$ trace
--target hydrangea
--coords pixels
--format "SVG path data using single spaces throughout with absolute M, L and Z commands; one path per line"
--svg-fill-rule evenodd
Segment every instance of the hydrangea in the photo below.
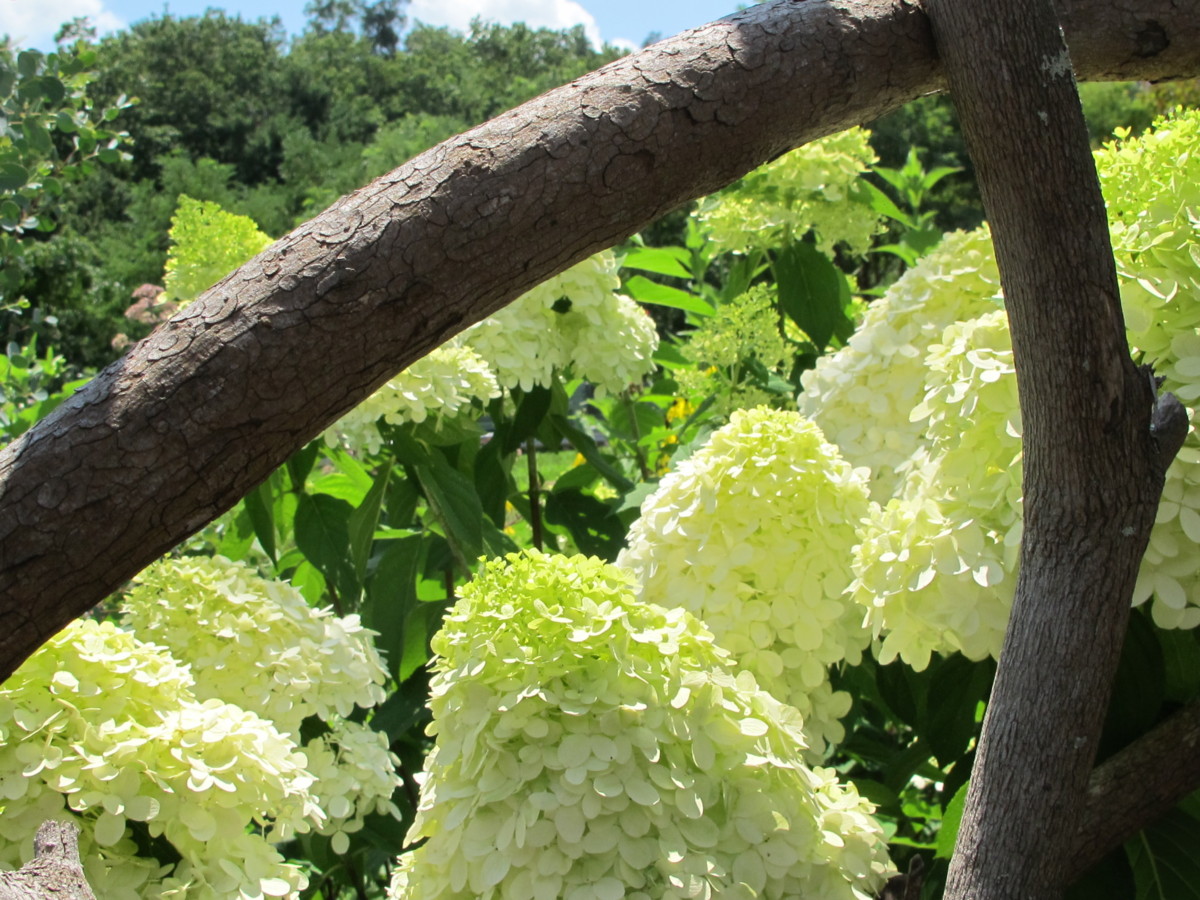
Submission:
M 367 726 L 340 719 L 332 722 L 329 732 L 307 743 L 304 748 L 309 770 L 316 780 L 311 793 L 329 818 L 315 829 L 319 833 L 332 836 L 333 853 L 345 853 L 349 846 L 349 835 L 361 830 L 366 816 L 376 812 L 401 818 L 401 813 L 391 800 L 393 793 L 403 783 L 397 772 L 399 761 L 389 750 L 386 735 Z
M 769 372 L 780 372 L 792 355 L 780 330 L 780 318 L 773 295 L 768 287 L 760 285 L 730 301 L 719 306 L 715 315 L 705 318 L 680 347 L 682 353 L 696 368 L 678 370 L 676 374 L 682 391 L 690 396 L 715 398 L 713 410 L 716 415 L 727 416 L 732 410 L 767 404 L 774 398 L 750 380 L 747 365 L 754 364 Z
M 124 624 L 166 646 L 177 659 L 191 664 L 196 675 L 195 694 L 202 699 L 218 698 L 261 715 L 286 734 L 297 734 L 302 720 L 309 716 L 348 717 L 356 707 L 370 708 L 383 701 L 386 673 L 372 641 L 373 632 L 363 628 L 357 615 L 336 618 L 329 609 L 314 610 L 297 590 L 287 583 L 262 578 L 250 568 L 219 556 L 162 560 L 143 571 L 123 602 Z
M 733 676 L 727 657 L 700 622 L 685 611 L 640 602 L 629 574 L 596 559 L 553 557 L 533 553 L 490 562 L 453 607 L 434 643 L 436 655 L 430 705 L 437 744 L 425 763 L 427 776 L 409 842 L 426 841 L 401 859 L 390 896 L 404 900 L 460 897 L 559 900 L 755 897 L 865 898 L 875 894 L 888 864 L 870 805 L 828 770 L 806 768 L 798 714 L 759 689 L 748 671 Z
M 869 640 L 860 608 L 843 596 L 852 579 L 851 550 L 858 541 L 857 528 L 869 511 L 865 471 L 852 469 L 813 423 L 795 412 L 760 409 L 735 411 L 728 425 L 713 433 L 708 443 L 667 476 L 644 503 L 617 563 L 631 568 L 639 579 L 643 601 L 685 608 L 701 619 L 739 664 L 752 672 L 764 689 L 802 712 L 806 739 L 817 756 L 844 736 L 839 720 L 849 710 L 850 696 L 831 690 L 827 667 L 845 660 L 856 663 Z
M 525 390 L 550 384 L 556 369 L 595 384 L 600 395 L 607 391 L 618 392 L 645 377 L 655 367 L 652 358 L 659 341 L 653 321 L 633 300 L 616 293 L 620 285 L 616 261 L 611 251 L 605 251 L 579 263 L 527 293 L 501 311 L 467 330 L 463 339 L 487 361 L 504 387 L 520 387 Z
M 748 174 L 736 186 L 707 200 L 696 215 L 710 239 L 723 250 L 740 253 L 774 248 L 814 232 L 821 251 L 830 254 L 836 244 L 845 243 L 854 254 L 865 254 L 879 228 L 879 215 L 853 189 L 876 159 L 868 141 L 869 133 L 861 128 L 855 128 L 812 142 Z
M 923 437 L 923 422 L 910 420 L 910 412 L 925 394 L 925 357 L 931 345 L 940 340 L 946 325 L 1002 307 L 999 278 L 988 230 L 980 229 L 969 233 L 953 232 L 869 306 L 857 331 L 843 349 L 819 358 L 816 367 L 803 375 L 799 410 L 814 420 L 853 465 L 871 467 L 873 498 L 883 503 L 895 494 L 902 482 L 897 470 L 920 448 Z
M 486 401 L 501 395 L 496 377 L 483 359 L 471 348 L 450 343 L 434 350 L 397 375 L 324 432 L 326 441 L 331 447 L 339 443 L 376 454 L 382 446 L 382 437 L 377 426 L 380 421 L 395 425 L 411 422 L 421 423 L 431 414 L 443 417 L 452 417 L 476 400 Z
M 946 328 L 941 343 L 932 345 L 925 359 L 927 371 L 925 397 L 911 412 L 910 419 L 923 427 L 926 444 L 903 468 L 908 476 L 900 495 L 871 517 L 855 554 L 853 596 L 866 607 L 875 637 L 885 634 L 879 657 L 885 664 L 898 656 L 917 669 L 925 668 L 932 652 L 961 651 L 972 660 L 999 655 L 1015 588 L 1015 573 L 1021 529 L 1021 437 L 1018 398 L 1007 319 L 1002 309 Z
M 172 243 L 165 268 L 164 285 L 167 295 L 160 298 L 160 303 L 169 300 L 185 305 L 233 270 L 266 248 L 272 239 L 262 232 L 250 218 L 229 213 L 213 202 L 201 202 L 181 194 L 176 214 L 172 217 L 169 235 Z
M 1192 110 L 1157 122 L 1156 129 L 1137 139 L 1110 144 L 1095 155 L 1109 212 L 1115 255 L 1122 284 L 1122 297 L 1131 343 L 1165 380 L 1164 387 L 1192 408 L 1200 397 L 1200 200 L 1200 111 Z M 1153 594 L 1152 617 L 1162 627 L 1192 628 L 1200 626 L 1200 441 L 1193 428 L 1168 473 L 1157 517 L 1135 591 L 1135 602 L 1142 603 Z
M 191 881 L 190 898 L 286 896 L 306 886 L 300 868 L 287 864 L 260 834 L 246 831 L 250 823 L 269 823 L 283 832 L 304 831 L 324 817 L 309 793 L 313 779 L 294 743 L 257 715 L 214 699 L 198 701 L 190 672 L 161 647 L 143 642 L 112 624 L 81 619 L 50 640 L 0 688 L 0 782 L 5 807 L 0 833 L 9 843 L 0 852 L 0 861 L 17 866 L 32 853 L 30 837 L 43 819 L 63 811 L 64 804 L 82 818 L 84 866 L 98 897 L 161 897 L 175 882 Z M 183 859 L 171 873 L 151 861 L 132 861 L 136 850 L 127 830 L 129 822 L 143 822 L 150 837 L 166 837 Z

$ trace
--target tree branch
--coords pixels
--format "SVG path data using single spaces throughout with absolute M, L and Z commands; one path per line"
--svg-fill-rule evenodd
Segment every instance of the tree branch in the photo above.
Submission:
M 1149 537 L 1182 407 L 1164 399 L 1155 422 L 1156 384 L 1130 360 L 1105 211 L 1067 49 L 1050 0 L 995 0 L 985 6 L 953 0 L 928 0 L 927 7 L 948 82 L 976 170 L 995 246 L 1010 324 L 1023 421 L 1024 529 L 1016 597 L 982 734 L 946 891 L 946 898 L 1031 900 L 1058 896 L 1070 877 L 1068 862 L 1124 637 L 1137 570 Z
M 1200 787 L 1200 702 L 1193 702 L 1096 768 L 1091 775 L 1081 825 L 1076 835 L 1072 852 L 1066 854 L 1066 879 L 1068 883 L 1075 881 L 1106 855 L 1170 810 L 1182 799 Z
M 79 827 L 72 821 L 47 820 L 39 828 L 34 839 L 35 857 L 18 871 L 0 873 L 0 900 L 42 900 L 49 897 L 58 900 L 97 900 L 84 875 L 78 852 Z
M 41 643 L 158 556 L 226 510 L 302 445 L 400 369 L 546 278 L 603 247 L 609 247 L 681 203 L 711 192 L 785 150 L 886 113 L 942 85 L 925 13 L 905 0 L 774 0 L 632 55 L 439 146 L 339 202 L 222 281 L 0 454 L 0 674 L 3 679 Z M 1063 0 L 1064 22 L 1080 36 L 1078 66 L 1094 77 L 1159 78 L 1200 73 L 1200 21 L 1175 0 Z M 1150 47 L 1140 37 L 1151 18 L 1170 40 Z

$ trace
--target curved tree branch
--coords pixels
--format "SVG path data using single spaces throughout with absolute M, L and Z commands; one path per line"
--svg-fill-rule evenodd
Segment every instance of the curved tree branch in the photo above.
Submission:
M 148 563 L 231 506 L 287 457 L 397 371 L 546 278 L 601 248 L 612 245 L 683 202 L 712 191 L 791 147 L 869 120 L 942 86 L 925 14 L 906 0 L 774 0 L 634 54 L 432 149 L 341 201 L 226 278 L 0 454 L 0 678 L 7 677 L 37 646 Z M 1076 65 L 1087 77 L 1161 78 L 1200 73 L 1200 23 L 1175 0 L 1062 0 L 1064 22 L 1079 38 Z M 1151 44 L 1142 37 L 1151 20 L 1169 39 Z

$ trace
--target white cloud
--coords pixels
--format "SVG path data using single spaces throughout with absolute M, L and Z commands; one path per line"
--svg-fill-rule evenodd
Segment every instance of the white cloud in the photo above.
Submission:
M 53 49 L 53 37 L 61 25 L 77 17 L 87 17 L 100 34 L 123 28 L 125 24 L 120 18 L 106 8 L 102 0 L 13 0 L 0 0 L 0 34 L 7 34 L 15 44 L 25 47 L 47 50 Z
M 436 26 L 447 26 L 464 32 L 468 30 L 472 19 L 477 16 L 487 21 L 508 25 L 517 22 L 523 22 L 533 28 L 544 27 L 559 30 L 581 24 L 594 47 L 601 44 L 600 30 L 594 16 L 575 0 L 413 0 L 407 10 L 409 19 Z

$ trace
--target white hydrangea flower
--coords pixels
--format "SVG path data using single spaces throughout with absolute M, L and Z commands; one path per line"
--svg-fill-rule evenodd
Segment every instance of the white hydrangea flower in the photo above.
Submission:
M 436 349 L 407 368 L 327 429 L 324 440 L 331 446 L 339 444 L 377 454 L 383 443 L 377 426 L 380 421 L 395 425 L 411 422 L 420 423 L 430 416 L 452 417 L 475 400 L 486 401 L 501 395 L 496 377 L 483 359 L 471 348 L 451 343 Z
M 793 897 L 868 898 L 880 887 L 887 864 L 881 833 L 868 804 L 830 771 L 806 767 L 798 714 L 759 689 L 748 671 L 733 677 L 727 656 L 693 615 L 637 601 L 631 576 L 598 560 L 530 554 L 492 561 L 463 592 L 433 644 L 437 655 L 430 704 L 437 745 L 426 761 L 427 779 L 409 841 L 427 840 L 401 860 L 389 895 L 400 900 L 460 897 L 516 897 L 538 900 Z
M 263 716 L 286 734 L 297 734 L 302 720 L 313 715 L 326 719 L 349 716 L 356 706 L 369 708 L 383 701 L 386 673 L 373 642 L 373 633 L 362 626 L 357 614 L 339 618 L 328 609 L 315 610 L 291 584 L 263 578 L 248 566 L 217 556 L 164 559 L 143 571 L 122 604 L 123 622 L 144 636 L 168 647 L 176 658 L 191 664 L 196 675 L 195 694 L 202 699 L 218 698 Z
M 857 662 L 869 639 L 861 609 L 843 595 L 852 578 L 850 564 L 860 522 L 869 514 L 865 470 L 854 470 L 825 439 L 817 427 L 794 411 L 761 409 L 735 411 L 729 424 L 713 433 L 708 443 L 666 476 L 644 505 L 617 563 L 631 568 L 640 580 L 643 601 L 685 608 L 701 619 L 739 664 L 752 672 L 764 689 L 802 712 L 806 738 L 816 756 L 845 735 L 838 719 L 849 711 L 850 697 L 831 690 L 827 667 L 842 661 Z
M 348 835 L 361 830 L 366 816 L 376 812 L 400 819 L 402 815 L 390 798 L 402 782 L 397 772 L 399 761 L 389 750 L 386 735 L 369 727 L 339 718 L 330 724 L 330 731 L 304 745 L 309 768 L 316 780 L 313 791 L 316 801 L 326 813 L 327 820 L 316 829 L 319 833 L 332 836 L 333 853 L 345 853 L 350 845 Z
M 695 215 L 711 240 L 725 251 L 744 253 L 754 249 L 771 249 L 814 232 L 821 252 L 830 254 L 836 244 L 845 243 L 854 254 L 865 254 L 880 226 L 880 216 L 863 200 L 858 199 L 853 188 L 877 159 L 868 142 L 869 131 L 855 127 L 808 144 L 746 175 L 735 187 L 707 199 Z
M 927 444 L 906 469 L 907 480 L 898 497 L 871 517 L 855 555 L 854 597 L 866 608 L 875 636 L 884 635 L 879 659 L 886 664 L 898 656 L 917 669 L 925 668 L 932 652 L 960 651 L 973 660 L 999 654 L 1015 588 L 1015 573 L 1021 528 L 1021 430 L 1015 375 L 1006 315 L 1002 309 L 946 328 L 941 343 L 931 346 L 925 360 L 927 371 L 925 397 L 910 414 L 923 428 Z
M 218 889 L 192 889 L 187 896 L 205 899 L 293 894 L 307 884 L 302 870 L 285 862 L 258 832 L 246 830 L 253 823 L 267 823 L 286 831 L 307 830 L 323 818 L 310 793 L 313 780 L 295 743 L 257 715 L 214 699 L 198 702 L 191 674 L 161 647 L 146 643 L 112 624 L 80 619 L 39 649 L 0 690 L 0 785 L 5 809 L 0 834 L 9 843 L 0 852 L 3 862 L 19 866 L 33 851 L 28 839 L 43 819 L 68 808 L 81 818 L 84 867 L 95 889 L 107 897 L 161 897 L 172 880 L 225 860 L 246 861 L 224 869 Z M 127 829 L 128 822 L 144 822 L 151 837 L 165 836 L 183 858 L 173 871 L 147 860 L 133 861 L 136 851 Z
M 1200 396 L 1200 200 L 1200 111 L 1190 110 L 1157 122 L 1154 130 L 1137 139 L 1109 144 L 1095 155 L 1110 218 L 1110 225 L 1130 343 L 1164 380 L 1163 390 L 1173 392 L 1188 408 L 1191 419 Z M 1153 596 L 1151 615 L 1160 628 L 1193 628 L 1200 626 L 1200 439 L 1194 427 L 1168 472 L 1155 524 L 1135 589 L 1134 602 L 1141 603 Z
M 988 230 L 980 229 L 969 233 L 958 232 L 946 235 L 941 244 L 891 286 L 883 297 L 870 304 L 859 327 L 846 346 L 819 359 L 815 368 L 804 374 L 798 409 L 812 419 L 853 465 L 871 467 L 873 498 L 884 503 L 896 493 L 902 480 L 897 471 L 921 446 L 924 424 L 910 420 L 910 412 L 925 394 L 925 357 L 930 346 L 941 339 L 944 328 L 951 323 L 1002 307 L 999 278 Z
M 578 264 L 533 289 L 502 310 L 465 331 L 462 339 L 488 361 L 503 387 L 528 389 L 551 383 L 555 369 L 596 384 L 599 393 L 618 392 L 645 377 L 654 367 L 652 357 L 658 345 L 658 336 L 652 320 L 634 301 L 616 293 L 620 286 L 616 260 L 611 251 L 604 251 Z

